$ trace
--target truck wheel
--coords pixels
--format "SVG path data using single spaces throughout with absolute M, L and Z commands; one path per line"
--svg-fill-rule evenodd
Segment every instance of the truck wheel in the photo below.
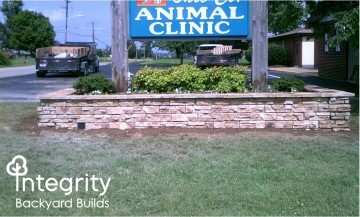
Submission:
M 95 72 L 99 72 L 99 65 L 98 65 L 96 66 L 95 67 Z
M 46 76 L 46 72 L 44 71 L 36 71 L 37 78 L 38 77 L 45 77 Z
M 86 64 L 82 72 L 82 76 L 88 76 L 89 74 L 89 72 L 88 65 Z

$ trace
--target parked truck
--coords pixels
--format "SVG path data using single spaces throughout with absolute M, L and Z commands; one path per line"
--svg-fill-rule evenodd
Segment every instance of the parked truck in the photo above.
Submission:
M 38 77 L 45 77 L 47 73 L 53 72 L 58 73 L 79 73 L 84 76 L 86 76 L 91 73 L 98 72 L 99 70 L 99 62 L 96 49 L 96 44 L 92 42 L 68 42 L 58 46 L 54 46 L 44 47 L 36 49 L 36 73 Z
M 194 59 L 194 65 L 201 67 L 214 66 L 236 66 L 238 63 L 239 58 L 241 58 L 241 49 L 233 49 L 232 46 L 228 46 L 219 44 L 204 44 L 194 48 L 196 49 L 196 53 Z

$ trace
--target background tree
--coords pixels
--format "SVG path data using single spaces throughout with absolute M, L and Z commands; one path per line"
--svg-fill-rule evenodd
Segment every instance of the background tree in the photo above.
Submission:
M 16 15 L 22 11 L 23 4 L 23 0 L 3 0 L 0 9 L 4 16 L 5 21 L 2 25 L 0 29 L 0 39 L 2 43 L 3 47 L 7 45 L 7 40 L 9 37 L 9 35 L 12 30 L 12 20 Z
M 27 51 L 34 53 L 36 48 L 47 46 L 50 46 L 54 44 L 55 33 L 53 27 L 50 23 L 49 19 L 40 13 L 30 11 L 26 10 L 21 12 L 15 16 L 12 20 L 12 30 L 9 35 L 8 43 L 11 48 L 19 49 Z
M 142 55 L 147 58 L 151 58 L 153 56 L 152 49 L 154 46 L 154 45 L 153 41 L 142 41 L 141 44 L 142 42 L 141 49 Z M 144 54 L 145 51 L 145 56 Z
M 157 41 L 154 46 L 159 47 L 159 48 L 165 50 L 174 51 L 176 52 L 176 56 L 179 60 L 180 58 L 180 64 L 183 64 L 184 53 L 192 53 L 192 55 L 195 51 L 195 45 L 196 47 L 199 43 L 200 42 L 192 41 Z
M 314 30 L 315 37 L 323 37 L 325 33 L 334 33 L 334 35 L 330 38 L 328 42 L 330 46 L 335 46 L 340 43 L 344 41 L 349 41 L 353 47 L 358 48 L 359 46 L 359 1 L 316 1 L 312 2 L 308 2 L 307 5 L 309 9 L 310 17 L 308 21 L 308 26 Z M 328 22 L 334 22 L 334 26 L 330 25 L 324 25 L 323 20 L 321 20 L 326 17 L 332 18 Z M 335 25 L 335 31 L 333 30 Z
M 297 28 L 304 24 L 306 19 L 306 15 L 305 2 L 299 1 L 289 0 L 285 1 L 281 1 L 269 1 L 268 6 L 269 14 L 268 18 L 269 32 L 276 34 L 287 32 Z
M 129 41 L 127 42 L 128 50 L 128 58 L 133 59 L 137 58 L 137 56 L 136 45 L 134 41 Z

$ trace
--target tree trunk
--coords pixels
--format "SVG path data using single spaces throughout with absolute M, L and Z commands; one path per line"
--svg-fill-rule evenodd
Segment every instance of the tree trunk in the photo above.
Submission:
M 185 53 L 181 52 L 180 59 L 180 65 L 183 65 L 184 54 Z

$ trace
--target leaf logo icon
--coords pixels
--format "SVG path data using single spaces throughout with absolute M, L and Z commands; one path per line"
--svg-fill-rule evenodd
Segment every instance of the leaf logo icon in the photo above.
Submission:
M 16 155 L 7 165 L 6 169 L 8 174 L 12 176 L 24 176 L 26 175 L 28 170 L 26 165 L 27 163 L 26 158 L 21 155 Z

